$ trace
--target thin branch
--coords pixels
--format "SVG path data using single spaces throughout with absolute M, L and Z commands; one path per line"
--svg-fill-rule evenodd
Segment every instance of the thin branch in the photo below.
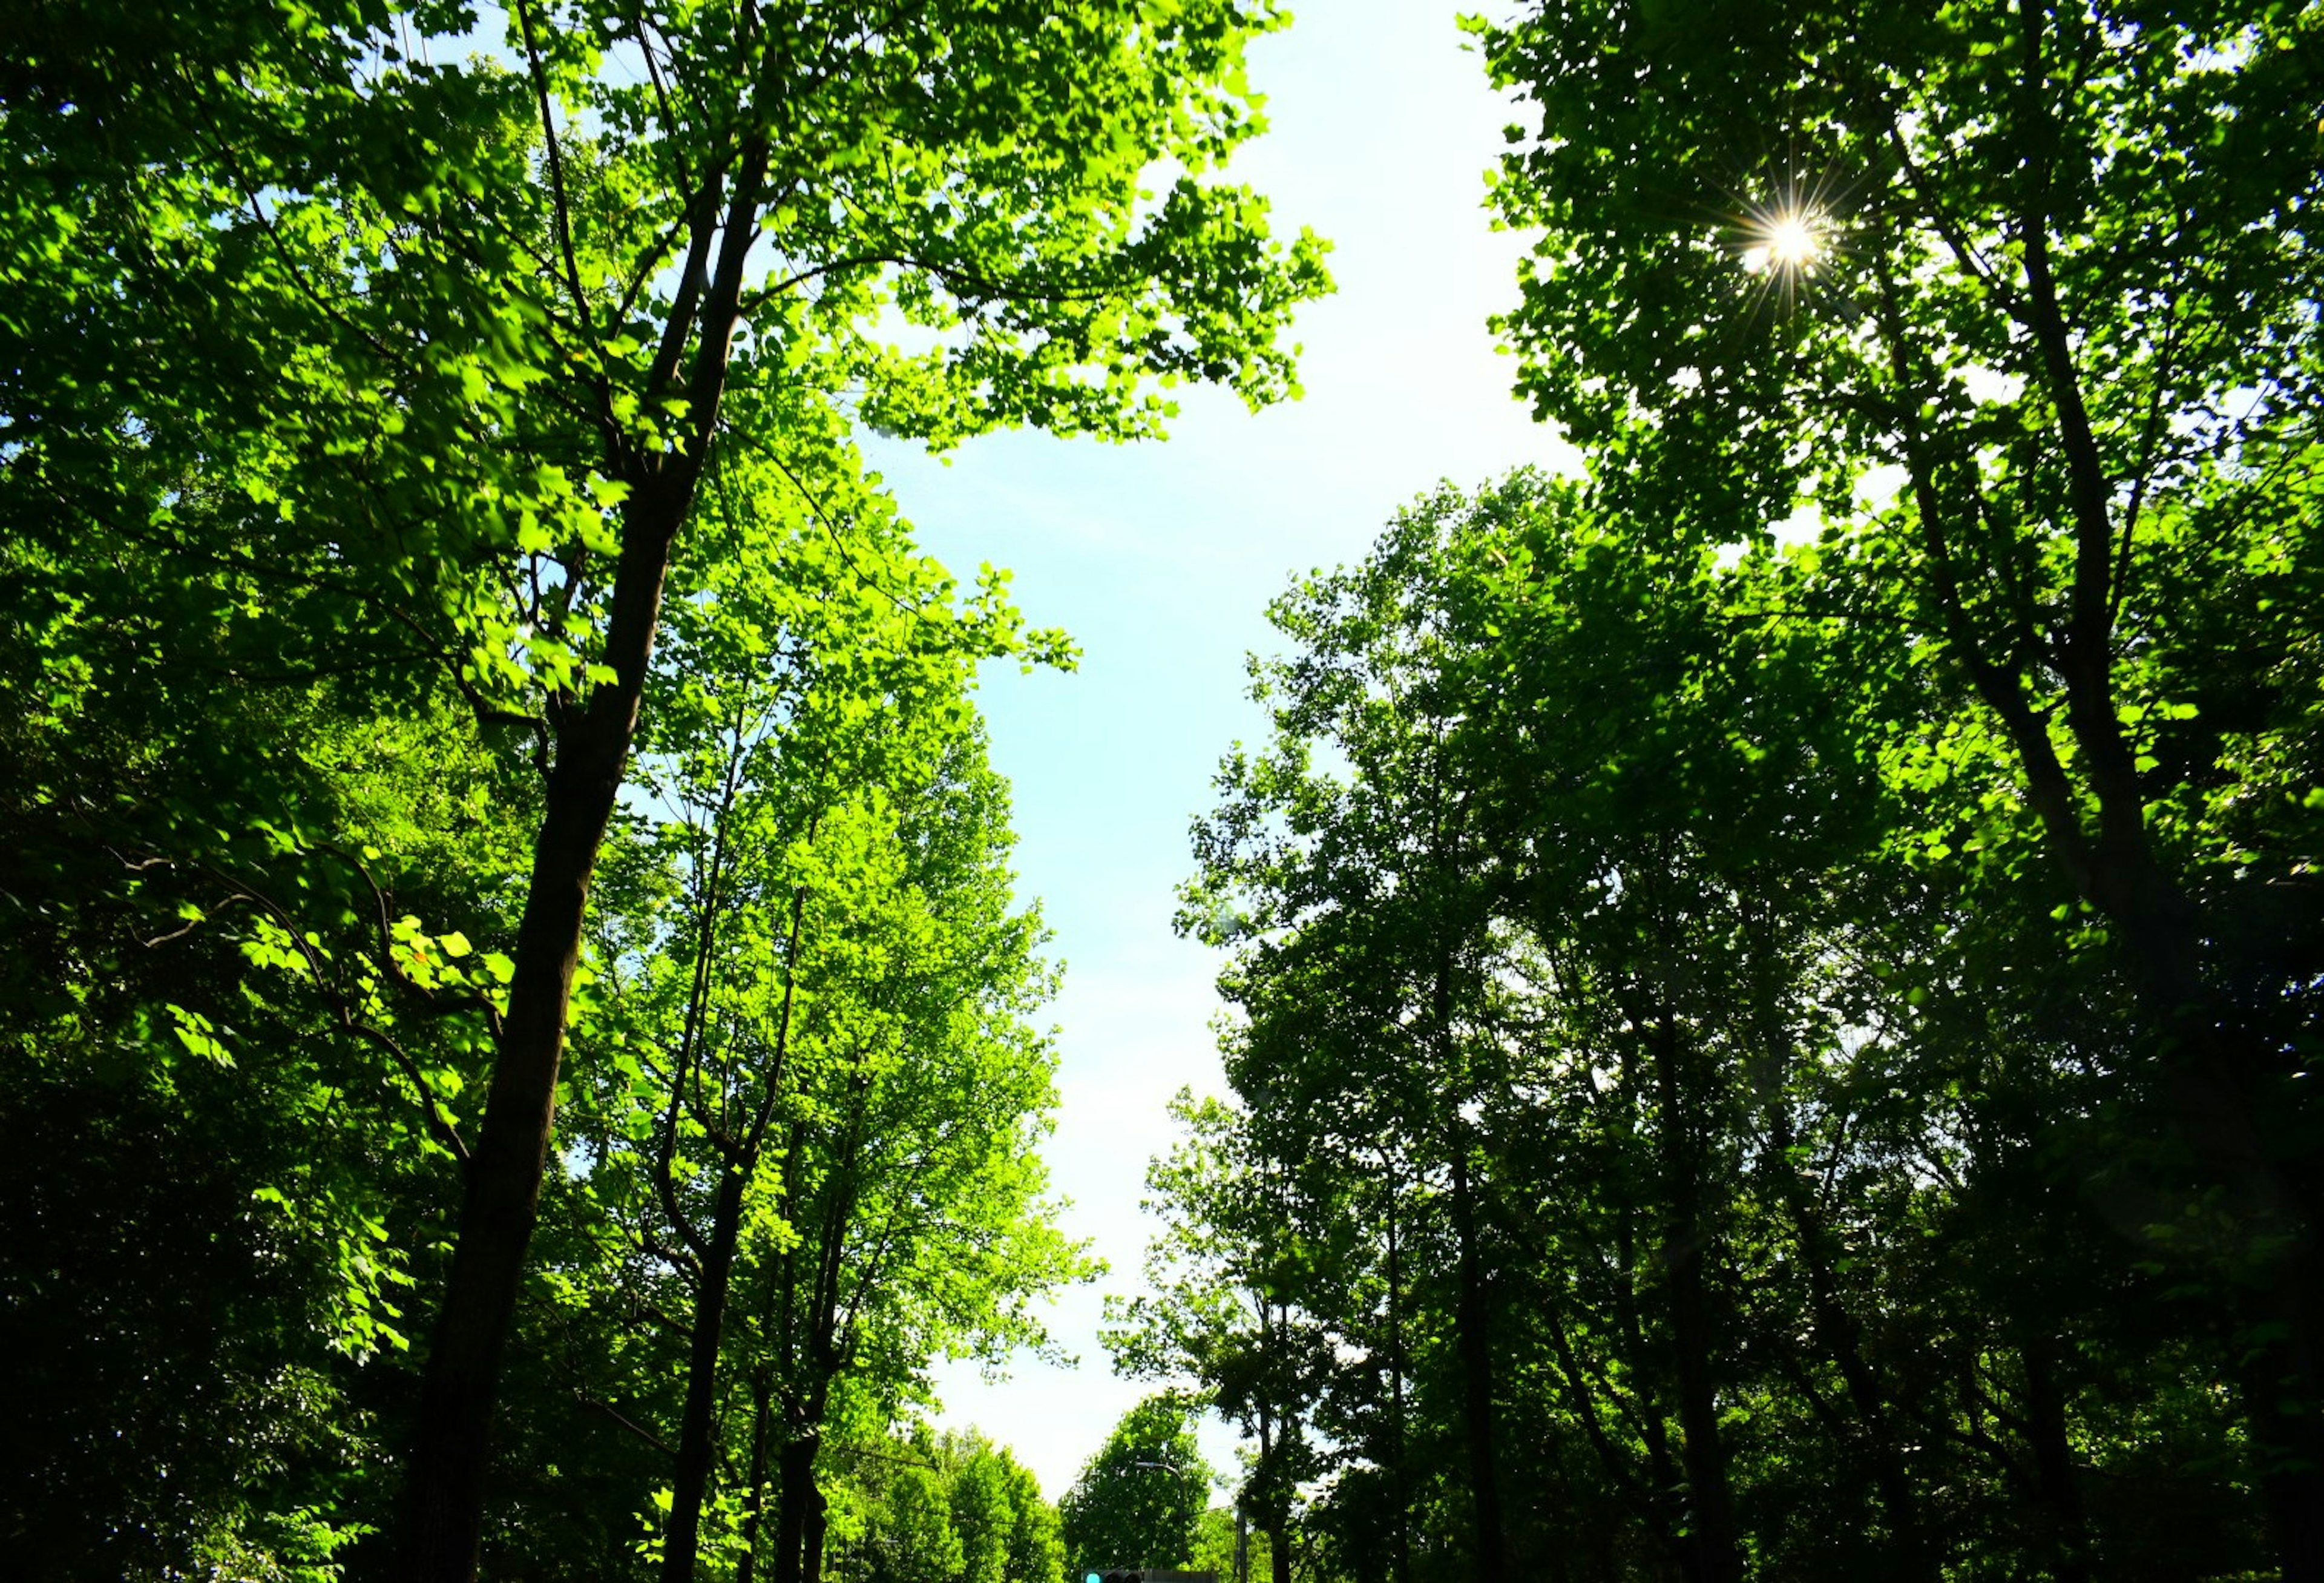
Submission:
M 139 942 L 145 949 L 150 949 L 187 936 L 211 920 L 216 914 L 238 903 L 248 903 L 247 895 L 236 893 L 228 895 L 207 912 L 194 917 L 179 929 Z
M 593 1397 L 576 1385 L 572 1391 L 573 1398 L 577 1404 L 604 1417 L 666 1456 L 675 1458 L 676 1451 L 659 1437 L 630 1419 L 610 1404 Z
M 338 991 L 332 986 L 317 949 L 308 942 L 290 914 L 270 897 L 210 867 L 213 876 L 235 888 L 252 903 L 273 917 L 306 964 L 316 988 L 344 1030 L 377 1045 L 397 1063 L 420 1097 L 431 1132 L 465 1168 L 471 1155 L 454 1124 L 443 1110 L 417 1063 L 390 1034 L 355 1017 Z
M 516 10 L 525 44 L 529 70 L 540 112 L 551 183 L 554 224 L 577 323 L 585 326 L 589 319 L 586 297 L 583 290 L 571 235 L 571 208 L 560 142 L 555 125 L 551 92 L 538 45 L 530 0 L 516 0 Z

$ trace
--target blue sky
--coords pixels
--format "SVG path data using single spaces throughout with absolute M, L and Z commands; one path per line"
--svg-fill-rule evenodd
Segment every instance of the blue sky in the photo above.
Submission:
M 1019 1360 L 998 1384 L 965 1366 L 944 1372 L 945 1422 L 976 1425 L 1015 1449 L 1056 1496 L 1144 1386 L 1113 1377 L 1095 1334 L 1103 1291 L 1134 1291 L 1149 1226 L 1138 1208 L 1145 1162 L 1172 1142 L 1165 1101 L 1181 1085 L 1218 1091 L 1212 954 L 1171 934 L 1174 888 L 1189 870 L 1188 823 L 1212 802 L 1211 777 L 1222 751 L 1259 727 L 1244 694 L 1246 653 L 1272 647 L 1264 606 L 1295 573 L 1357 560 L 1395 508 L 1446 478 L 1469 486 L 1523 463 L 1569 467 L 1572 455 L 1508 394 L 1512 364 L 1495 354 L 1486 319 L 1513 301 L 1520 238 L 1493 232 L 1480 204 L 1509 110 L 1491 92 L 1447 8 L 1425 0 L 1308 0 L 1292 28 L 1257 45 L 1251 65 L 1272 128 L 1237 159 L 1233 172 L 1271 197 L 1281 229 L 1308 225 L 1333 242 L 1338 294 L 1303 313 L 1305 400 L 1257 415 L 1213 393 L 1192 393 L 1167 443 L 1122 448 L 1016 434 L 981 440 L 941 463 L 891 445 L 873 455 L 927 544 L 964 575 L 983 560 L 1014 570 L 1017 598 L 1035 625 L 1065 626 L 1085 653 L 1071 676 L 995 669 L 983 690 L 997 766 L 1015 782 L 1020 893 L 1040 898 L 1068 973 L 1056 1005 L 1063 1106 L 1048 1153 L 1073 1234 L 1091 1239 L 1113 1273 L 1054 1305 L 1051 1326 L 1077 1368 Z M 1230 1467 L 1233 1435 L 1215 1424 L 1204 1437 L 1213 1461 Z

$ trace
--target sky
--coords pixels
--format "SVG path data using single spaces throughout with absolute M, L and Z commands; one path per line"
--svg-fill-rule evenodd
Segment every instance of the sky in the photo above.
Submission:
M 1167 442 L 1122 448 L 1011 433 L 974 441 L 941 462 L 892 443 L 872 453 L 925 544 L 964 576 L 983 561 L 1013 570 L 1016 598 L 1034 625 L 1065 627 L 1084 651 L 1074 674 L 992 670 L 982 690 L 996 766 L 1014 782 L 1020 897 L 1039 900 L 1067 972 L 1055 1006 L 1062 1105 L 1047 1152 L 1070 1235 L 1086 1239 L 1112 1269 L 1047 1310 L 1053 1337 L 1077 1362 L 1061 1368 L 1021 1354 L 998 1383 L 968 1364 L 941 1369 L 942 1423 L 975 1426 L 1015 1450 L 1053 1498 L 1062 1494 L 1121 1413 L 1151 1386 L 1115 1377 L 1096 1336 L 1104 1292 L 1134 1293 L 1152 1224 L 1139 1208 L 1146 1162 L 1175 1139 L 1165 1105 L 1177 1088 L 1224 1092 L 1213 1034 L 1215 954 L 1172 933 L 1175 887 L 1190 873 L 1189 821 L 1213 803 L 1212 774 L 1234 739 L 1258 737 L 1261 721 L 1246 697 L 1245 656 L 1277 650 L 1264 611 L 1294 575 L 1358 560 L 1395 510 L 1446 479 L 1469 487 L 1524 464 L 1570 469 L 1573 454 L 1508 393 L 1514 364 L 1496 352 L 1487 319 L 1514 301 L 1521 238 L 1490 229 L 1483 182 L 1514 112 L 1491 91 L 1449 7 L 1426 0 L 1305 0 L 1293 26 L 1254 45 L 1250 65 L 1271 128 L 1237 157 L 1231 172 L 1270 198 L 1281 233 L 1307 225 L 1333 242 L 1337 295 L 1305 309 L 1296 326 L 1305 398 L 1255 415 L 1220 393 L 1190 393 Z M 1213 1464 L 1231 1470 L 1235 1435 L 1214 1422 L 1203 1434 Z

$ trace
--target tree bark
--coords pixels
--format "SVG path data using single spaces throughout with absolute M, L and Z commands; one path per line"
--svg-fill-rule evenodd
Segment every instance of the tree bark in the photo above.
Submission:
M 721 1175 L 710 1238 L 701 1264 L 689 1347 L 687 1390 L 673 1479 L 672 1514 L 665 1536 L 662 1577 L 664 1583 L 691 1583 L 696 1567 L 701 1513 L 707 1492 L 715 1449 L 716 1375 L 731 1278 L 738 1242 L 746 1179 L 742 1170 L 731 1164 Z
M 1397 1175 L 1391 1160 L 1385 1172 L 1388 1190 L 1386 1222 L 1386 1314 L 1388 1328 L 1390 1379 L 1391 1487 L 1395 1501 L 1395 1527 L 1391 1535 L 1390 1574 L 1394 1583 L 1410 1583 L 1410 1479 L 1407 1458 L 1406 1397 L 1406 1355 L 1404 1330 Z
M 1471 1470 L 1478 1583 L 1502 1583 L 1507 1576 L 1506 1547 L 1498 1482 L 1494 1412 L 1495 1393 L 1489 1329 L 1489 1310 L 1477 1241 L 1473 1200 L 1464 1144 L 1453 1150 L 1452 1172 L 1454 1223 L 1457 1241 L 1458 1290 L 1454 1314 L 1456 1349 L 1462 1366 L 1462 1418 Z
M 818 1484 L 813 1481 L 810 1472 L 803 1554 L 803 1583 L 821 1583 L 825 1556 L 828 1504 Z
M 774 1583 L 807 1583 L 806 1554 L 812 1504 L 820 1496 L 815 1486 L 814 1467 L 820 1444 L 819 1430 L 809 1429 L 786 1443 L 779 1459 L 779 1475 Z
M 663 1583 L 691 1583 L 696 1569 L 701 1517 L 715 1458 L 717 1373 L 746 1193 L 759 1164 L 764 1135 L 782 1093 L 796 996 L 798 963 L 807 890 L 794 891 L 784 960 L 784 989 L 772 1057 L 762 1075 L 763 1091 L 741 1137 L 717 1139 L 715 1146 L 724 1157 L 709 1237 L 702 1245 L 679 1445 L 674 1470 L 671 1520 L 665 1536 Z M 706 914 L 690 1021 L 698 1029 L 708 994 L 712 930 Z M 660 1168 L 672 1215 L 679 1213 L 669 1171 L 677 1126 L 676 1088 Z M 817 826 L 809 821 L 810 840 Z
M 1667 1210 L 1661 1261 L 1675 1356 L 1683 1455 L 1692 1506 L 1689 1532 L 1690 1571 L 1702 1583 L 1737 1583 L 1743 1572 L 1743 1554 L 1736 1532 L 1727 1465 L 1718 1419 L 1711 1306 L 1702 1274 L 1702 1250 L 1708 1238 L 1702 1215 L 1700 1162 L 1683 1093 L 1682 1039 L 1671 1012 L 1661 1009 L 1651 1032 L 1640 1028 L 1651 1050 L 1657 1097 L 1656 1146 L 1665 1180 Z

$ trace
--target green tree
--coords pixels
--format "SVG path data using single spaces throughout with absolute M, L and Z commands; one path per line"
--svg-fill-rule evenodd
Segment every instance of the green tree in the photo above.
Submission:
M 822 1575 L 852 1583 L 895 1578 L 928 1578 L 938 1583 L 1056 1583 L 1064 1566 L 1055 1508 L 1041 1498 L 1037 1479 L 1011 1454 L 974 1430 L 937 1433 L 916 1425 L 887 1431 L 877 1443 L 833 1443 L 826 1481 L 835 1503 L 834 1545 Z
M 149 8 L 43 5 L 6 67 L 6 473 L 0 517 L 47 575 L 28 597 L 65 605 L 113 563 L 93 548 L 121 531 L 143 546 L 137 578 L 244 594 L 155 631 L 143 653 L 167 664 L 224 636 L 305 677 L 322 668 L 462 700 L 482 732 L 526 732 L 541 772 L 536 825 L 483 1089 L 406 1479 L 410 1574 L 459 1578 L 474 1573 L 496 1387 L 538 1208 L 594 871 L 641 720 L 665 597 L 719 467 L 781 477 L 837 540 L 873 509 L 845 436 L 856 421 L 942 445 L 1010 422 L 1128 438 L 1158 430 L 1157 379 L 1218 379 L 1260 403 L 1290 390 L 1289 361 L 1273 344 L 1295 303 L 1323 288 L 1318 244 L 1270 245 L 1259 200 L 1213 173 L 1257 123 L 1240 77 L 1244 42 L 1278 19 L 1217 0 L 1162 6 L 922 8 L 908 16 L 828 3 L 661 10 L 520 5 L 480 58 L 470 10 L 433 1 L 401 7 L 231 5 L 194 20 Z M 1186 174 L 1146 206 L 1141 174 L 1167 159 Z M 190 807 L 173 835 L 199 848 L 220 827 Z M 106 322 L 104 366 L 78 361 L 70 344 Z M 908 350 L 896 319 L 936 344 Z
M 1273 1576 L 1269 1538 L 1263 1532 L 1249 1532 L 1239 1523 L 1237 1514 L 1224 1507 L 1206 1508 L 1199 1519 L 1189 1569 L 1213 1571 L 1221 1578 L 1240 1583 L 1246 1570 L 1250 1577 Z
M 1171 1115 L 1187 1134 L 1185 1143 L 1148 1167 L 1144 1208 L 1162 1217 L 1167 1228 L 1149 1247 L 1145 1270 L 1150 1291 L 1127 1302 L 1109 1298 L 1103 1338 L 1118 1370 L 1137 1378 L 1202 1381 L 1209 1402 L 1254 1438 L 1258 1451 L 1236 1500 L 1268 1536 L 1275 1583 L 1287 1583 L 1290 1557 L 1287 1536 L 1298 1484 L 1314 1469 L 1305 1423 L 1319 1365 L 1312 1329 L 1293 1319 L 1302 1299 L 1325 1273 L 1320 1272 L 1269 1161 L 1254 1155 L 1244 1118 L 1214 1100 L 1199 1104 L 1183 1088 L 1171 1101 Z
M 1195 1136 L 1156 1173 L 1174 1191 L 1135 1345 L 1215 1393 L 1232 1389 L 1236 1362 L 1190 1303 L 1296 1246 L 1301 1273 L 1277 1289 L 1291 1329 L 1314 1338 L 1312 1420 L 1329 1450 L 1297 1529 L 1304 1553 L 1353 1578 L 1476 1576 L 1496 1564 L 1613 1577 L 1984 1573 L 2088 1577 L 2172 1551 L 2198 1568 L 2252 1565 L 2252 1512 L 2224 1402 L 2203 1387 L 2229 1361 L 2220 1336 L 2118 1253 L 2116 1222 L 2146 1215 L 2140 1066 L 2107 959 L 2078 949 L 2065 881 L 2044 865 L 1990 861 L 2015 814 L 2004 764 L 1933 785 L 1917 747 L 1974 727 L 1973 701 L 1925 676 L 1877 665 L 1886 629 L 1820 611 L 1823 552 L 1766 548 L 1737 558 L 1642 533 L 1597 492 L 1520 476 L 1470 498 L 1444 490 L 1401 515 L 1364 565 L 1301 582 L 1274 611 L 1294 650 L 1255 668 L 1275 731 L 1226 764 L 1222 808 L 1201 826 L 1187 921 L 1228 947 L 1226 1069 L 1248 1108 L 1186 1107 Z M 1277 1182 L 1264 1214 L 1235 1214 L 1237 1183 Z M 2135 1401 L 2156 1440 L 2126 1431 L 2115 1404 Z M 1476 1498 L 1480 1466 L 1498 1478 L 1498 1518 Z M 2152 1478 L 2139 1504 L 2105 1493 Z
M 2303 898 L 2313 819 L 2311 696 L 2294 683 L 2314 646 L 2299 589 L 2312 569 L 2316 255 L 2301 217 L 2316 199 L 2317 14 L 2310 6 L 1974 4 L 1930 12 L 1869 6 L 1681 8 L 1574 2 L 1477 29 L 1497 79 L 1533 102 L 1495 189 L 1504 218 L 1544 231 L 1507 328 L 1537 409 L 1594 449 L 1609 490 L 1655 532 L 1714 542 L 1760 538 L 1809 495 L 1835 532 L 1829 597 L 1896 634 L 1883 670 L 1944 667 L 1981 705 L 1948 758 L 2003 764 L 2046 851 L 2114 956 L 2142 1023 L 2155 1115 L 2193 1169 L 2147 1240 L 2193 1264 L 2244 1338 L 2237 1377 L 2287 1578 L 2324 1578 L 2324 1286 L 2312 1082 L 2314 919 Z M 1904 480 L 1892 505 L 1860 507 L 1857 482 L 1880 466 Z
M 1183 1567 L 1194 1551 L 1197 1523 L 1206 1507 L 1214 1475 L 1200 1453 L 1194 1431 L 1192 1406 L 1185 1398 L 1166 1393 L 1147 1397 L 1124 1414 L 1059 1503 L 1063 1544 L 1073 1568 L 1088 1570 L 1120 1565 Z

